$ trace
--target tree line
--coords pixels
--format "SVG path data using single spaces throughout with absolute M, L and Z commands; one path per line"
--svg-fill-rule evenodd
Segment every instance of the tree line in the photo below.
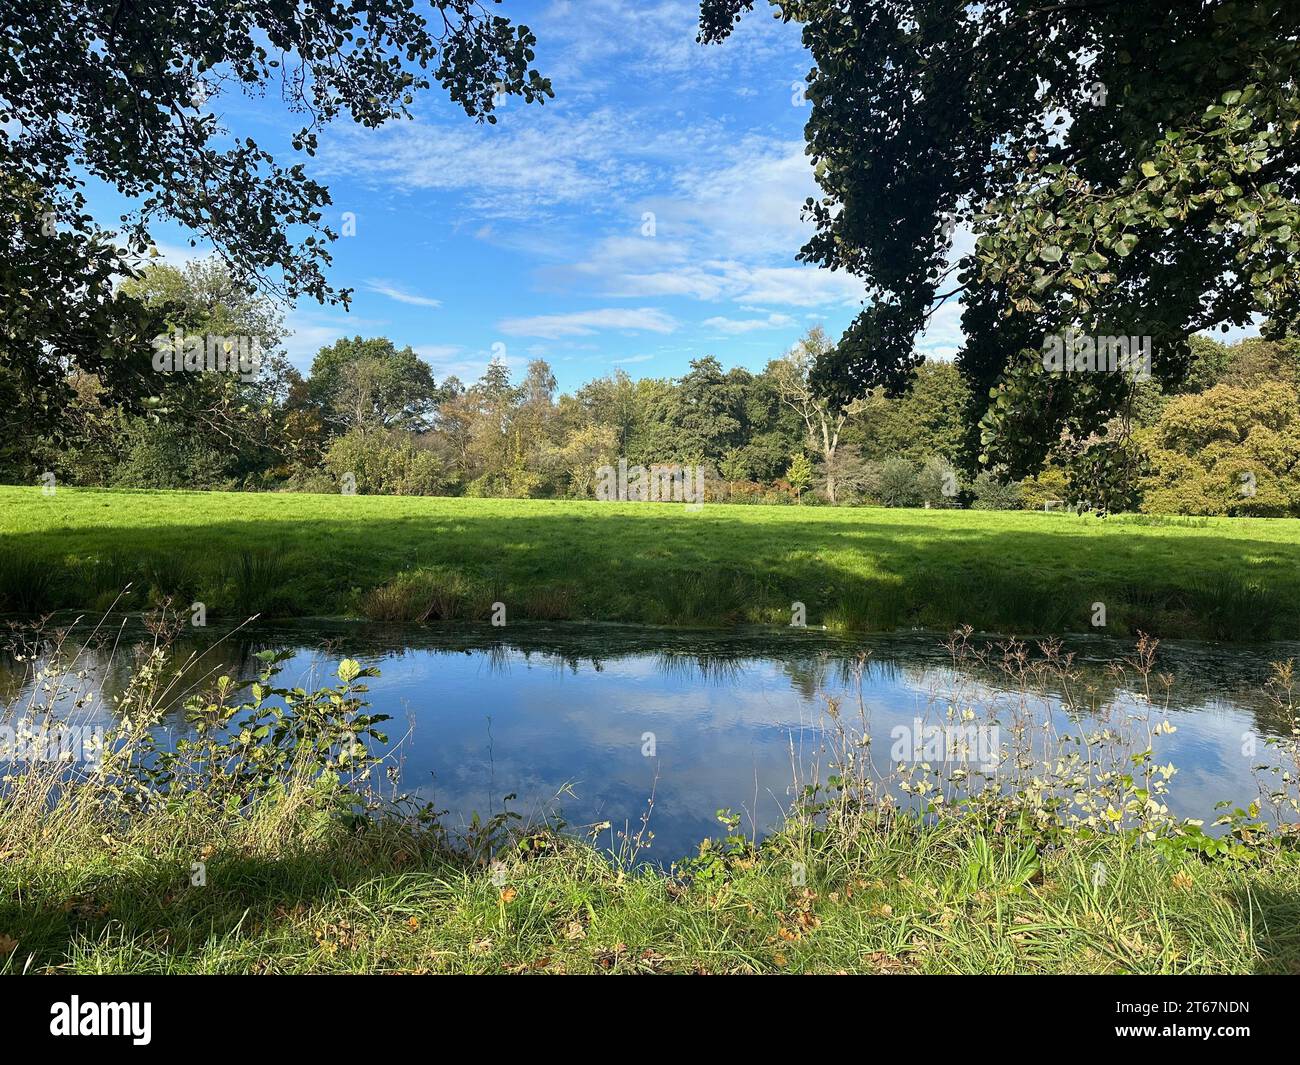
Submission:
M 756 372 L 701 354 L 679 378 L 633 378 L 621 369 L 562 394 L 549 364 L 535 358 L 517 375 L 495 359 L 477 380 L 442 379 L 411 349 L 381 337 L 349 337 L 320 349 L 305 376 L 291 366 L 280 348 L 286 329 L 274 302 L 249 293 L 216 259 L 179 268 L 155 264 L 124 284 L 133 299 L 165 313 L 171 337 L 254 343 L 262 355 L 256 374 L 176 369 L 157 372 L 143 411 L 116 402 L 95 373 L 72 367 L 64 383 L 74 397 L 55 432 L 34 423 L 0 453 L 0 472 L 8 481 L 130 488 L 225 489 L 592 499 L 600 467 L 618 463 L 704 467 L 709 501 L 986 508 L 1053 507 L 1087 495 L 1087 485 L 1071 484 L 1076 472 L 1049 464 L 1034 477 L 1017 479 L 980 465 L 971 436 L 972 395 L 953 363 L 929 360 L 915 366 L 901 395 L 875 389 L 847 406 L 833 406 L 817 393 L 811 377 L 833 347 L 819 326 Z M 1155 380 L 1138 381 L 1108 437 L 1129 440 L 1138 470 L 1127 508 L 1186 514 L 1300 515 L 1300 341 L 1253 339 L 1229 346 L 1198 335 L 1186 381 L 1168 392 Z M 1090 440 L 1074 441 L 1086 457 Z

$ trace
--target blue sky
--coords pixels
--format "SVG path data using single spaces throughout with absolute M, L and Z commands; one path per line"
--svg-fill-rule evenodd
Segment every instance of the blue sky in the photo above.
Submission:
M 695 0 L 511 0 L 501 10 L 533 27 L 539 42 L 536 66 L 552 80 L 555 96 L 542 107 L 508 99 L 495 126 L 473 124 L 435 87 L 417 100 L 415 120 L 369 131 L 342 119 L 326 129 L 315 160 L 292 152 L 286 137 L 297 124 L 273 90 L 260 99 L 221 95 L 209 104 L 234 134 L 252 136 L 286 163 L 300 161 L 332 190 L 336 231 L 346 210 L 356 217 L 356 235 L 335 242 L 331 282 L 356 289 L 350 313 L 304 300 L 288 312 L 290 359 L 305 369 L 318 348 L 342 335 L 384 335 L 418 350 L 439 376 L 476 377 L 495 352 L 517 373 L 534 356 L 548 360 L 564 390 L 622 367 L 634 376 L 680 376 L 693 358 L 711 353 L 725 364 L 761 368 L 816 323 L 836 337 L 860 307 L 862 285 L 851 277 L 798 264 L 794 257 L 808 232 L 799 207 L 816 190 L 802 140 L 809 107 L 794 90 L 812 65 L 797 30 L 756 9 L 725 46 L 697 45 Z M 180 230 L 159 224 L 154 235 L 169 262 L 191 254 Z M 949 352 L 956 342 L 940 324 L 928 343 Z M 653 235 L 644 235 L 646 215 L 653 215 Z
M 802 139 L 810 107 L 797 90 L 812 63 L 799 41 L 799 28 L 774 20 L 760 3 L 721 47 L 696 44 L 697 0 L 509 0 L 500 10 L 532 27 L 538 38 L 537 68 L 551 78 L 556 97 L 540 107 L 508 99 L 495 126 L 474 124 L 435 86 L 416 100 L 415 119 L 368 131 L 343 118 L 324 130 L 315 159 L 292 151 L 288 138 L 300 123 L 272 89 L 261 99 L 222 94 L 209 103 L 227 129 L 273 150 L 282 165 L 300 162 L 333 192 L 331 225 L 340 231 L 346 211 L 355 217 L 355 234 L 335 241 L 331 283 L 356 291 L 350 312 L 304 300 L 287 311 L 289 358 L 304 371 L 319 348 L 345 335 L 386 336 L 421 353 L 438 375 L 475 379 L 495 354 L 518 375 L 531 358 L 546 358 L 564 391 L 621 368 L 634 376 L 680 376 L 694 357 L 712 354 L 724 364 L 761 368 L 817 323 L 836 339 L 861 306 L 863 285 L 852 277 L 799 264 L 794 257 L 811 230 L 799 217 L 804 199 L 818 194 Z M 931 357 L 950 357 L 961 344 L 960 305 L 951 301 L 937 311 L 917 346 Z M 153 234 L 166 261 L 199 256 L 175 225 L 158 224 Z M 92 211 L 107 221 L 127 205 L 101 188 L 92 192 Z M 970 234 L 958 231 L 954 252 L 970 249 Z

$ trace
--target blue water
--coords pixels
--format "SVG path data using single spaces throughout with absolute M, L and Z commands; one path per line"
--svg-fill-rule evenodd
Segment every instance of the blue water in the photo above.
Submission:
M 636 834 L 648 809 L 655 843 L 645 857 L 666 862 L 692 851 L 702 838 L 721 832 L 714 812 L 729 808 L 742 816 L 744 830 L 760 835 L 777 823 L 790 802 L 794 778 L 808 779 L 824 753 L 827 699 L 838 699 L 844 719 L 857 725 L 861 700 L 876 766 L 888 769 L 892 729 L 934 716 L 946 693 L 1013 704 L 1005 678 L 974 668 L 955 670 L 938 634 L 847 639 L 808 631 L 685 632 L 602 626 L 408 627 L 316 623 L 247 630 L 204 652 L 203 667 L 188 674 L 256 673 L 255 649 L 293 648 L 279 683 L 308 686 L 326 682 L 341 657 L 353 657 L 382 671 L 370 684 L 373 707 L 394 719 L 386 724 L 403 788 L 433 802 L 452 828 L 502 810 L 504 803 L 527 818 L 561 821 L 573 829 L 609 822 L 597 839 L 617 847 L 621 830 Z M 1176 677 L 1168 716 L 1178 730 L 1157 740 L 1156 758 L 1178 765 L 1170 806 L 1179 814 L 1212 820 L 1217 799 L 1247 803 L 1258 794 L 1251 767 L 1271 757 L 1263 743 L 1243 754 L 1243 737 L 1276 735 L 1284 726 L 1259 692 L 1272 661 L 1296 657 L 1295 643 L 1243 648 L 1169 642 L 1158 651 L 1157 668 Z M 1075 640 L 1078 691 L 1093 687 L 1127 714 L 1146 715 L 1147 708 L 1105 673 L 1105 664 L 1133 653 L 1128 641 Z M 133 636 L 123 635 L 114 646 L 84 650 L 85 688 L 109 695 L 124 683 Z M 1047 692 L 1056 726 L 1070 728 L 1074 721 Z M 175 734 L 185 729 L 179 710 L 168 722 Z M 0 696 L 15 701 L 20 693 L 0 687 Z M 859 678 L 853 662 L 868 654 Z

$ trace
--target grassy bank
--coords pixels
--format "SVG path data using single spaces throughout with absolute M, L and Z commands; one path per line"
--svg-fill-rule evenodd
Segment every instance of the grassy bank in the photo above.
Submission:
M 727 859 L 711 878 L 695 880 L 624 870 L 585 842 L 531 837 L 493 871 L 393 823 L 352 831 L 297 810 L 223 822 L 177 811 L 132 824 L 103 838 L 55 824 L 40 850 L 6 853 L 0 872 L 0 972 L 133 973 L 356 972 L 532 972 L 1201 973 L 1300 972 L 1300 867 L 1292 856 L 1273 855 L 1258 863 L 1168 861 L 1112 838 L 1039 850 L 1013 836 L 946 823 L 928 829 L 897 822 L 807 852 L 796 836 Z M 793 860 L 810 861 L 805 885 L 794 884 Z M 192 867 L 202 860 L 207 883 L 192 885 Z
M 1256 519 L 1097 518 L 1035 513 L 707 505 L 697 514 L 671 504 L 118 491 L 0 487 L 0 611 L 29 613 L 59 608 L 104 609 L 132 584 L 120 606 L 139 608 L 167 599 L 204 602 L 212 616 L 350 614 L 397 620 L 488 619 L 492 602 L 503 602 L 511 619 L 583 619 L 688 625 L 748 622 L 788 624 L 793 601 L 805 603 L 808 623 L 852 630 L 945 629 L 963 621 L 983 630 L 1028 633 L 1098 631 L 1239 640 L 1294 637 L 1300 632 L 1300 521 Z M 1105 603 L 1106 626 L 1094 629 L 1095 603 Z

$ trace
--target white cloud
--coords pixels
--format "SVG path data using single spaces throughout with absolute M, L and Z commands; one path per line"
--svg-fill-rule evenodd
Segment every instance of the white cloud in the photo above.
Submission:
M 606 308 L 593 310 L 505 319 L 498 323 L 498 328 L 508 335 L 541 337 L 547 339 L 558 339 L 563 337 L 591 335 L 602 330 L 648 331 L 658 333 L 669 333 L 677 329 L 677 323 L 672 317 L 654 308 L 624 309 L 616 308 Z
M 182 269 L 190 263 L 202 261 L 213 254 L 213 250 L 210 245 L 204 244 L 198 247 L 162 242 L 154 243 L 154 248 L 158 253 L 157 257 L 153 257 L 152 261 L 162 261 L 169 265 Z
M 616 365 L 640 363 L 652 360 L 656 356 L 649 354 L 642 354 L 638 355 L 613 359 L 612 363 Z
M 699 84 L 702 75 L 712 74 L 732 83 L 764 69 L 772 60 L 783 55 L 802 58 L 798 25 L 787 25 L 756 12 L 736 26 L 732 40 L 722 46 L 702 46 L 697 41 L 699 0 L 639 0 L 633 5 L 624 0 L 555 0 L 539 19 L 531 19 L 544 49 L 538 63 L 556 84 L 557 95 L 563 92 L 595 92 L 609 87 L 609 71 L 644 81 L 652 78 L 663 93 L 688 92 Z M 781 91 L 784 85 L 777 83 L 772 91 Z
M 375 131 L 353 126 L 341 128 L 321 152 L 321 168 L 326 177 L 348 175 L 406 191 L 429 190 L 461 193 L 469 208 L 483 216 L 527 220 L 556 205 L 586 204 L 629 196 L 648 176 L 644 166 L 631 157 L 645 150 L 629 139 L 626 119 L 608 109 L 582 115 L 560 107 L 546 107 L 513 118 L 507 110 L 497 126 L 465 124 L 463 116 L 443 122 L 416 121 L 390 124 Z
M 286 354 L 293 366 L 305 373 L 319 350 L 341 338 L 355 332 L 345 324 L 311 320 L 294 311 L 286 319 L 286 326 L 289 332 L 284 343 Z
M 764 318 L 736 320 L 723 317 L 715 317 L 707 319 L 703 322 L 703 326 L 731 335 L 736 335 L 761 330 L 781 327 L 795 324 L 795 319 L 787 315 L 774 313 Z
M 443 303 L 437 299 L 410 293 L 396 283 L 380 279 L 372 279 L 366 280 L 365 285 L 368 290 L 385 296 L 398 302 L 411 305 L 434 308 L 440 307 Z
M 819 195 L 810 164 L 801 141 L 776 141 L 751 135 L 723 151 L 721 166 L 693 166 L 674 175 L 674 195 L 661 209 L 668 223 L 704 237 L 708 246 L 726 248 L 730 257 L 749 259 L 778 257 L 787 262 L 812 233 L 812 226 L 801 218 L 806 198 Z M 717 150 L 703 157 L 717 161 Z
M 749 302 L 776 305 L 807 307 L 828 305 L 851 306 L 860 303 L 865 293 L 865 288 L 861 280 L 844 272 L 801 266 L 786 267 L 763 267 L 741 272 L 738 276 L 739 292 L 735 298 Z
M 631 297 L 659 295 L 686 295 L 703 301 L 730 300 L 739 304 L 797 307 L 836 306 L 848 307 L 858 304 L 864 296 L 865 288 L 860 280 L 843 272 L 834 272 L 809 266 L 754 267 L 733 261 L 685 262 L 673 268 L 646 273 L 613 274 L 597 259 L 583 269 L 608 278 L 603 287 L 605 295 Z
M 693 164 L 672 174 L 671 191 L 628 205 L 628 220 L 640 219 L 643 210 L 655 213 L 656 235 L 652 238 L 636 235 L 630 220 L 626 232 L 609 234 L 595 241 L 580 261 L 542 271 L 545 279 L 573 283 L 611 297 L 683 297 L 706 302 L 724 301 L 787 307 L 851 307 L 861 302 L 866 288 L 852 275 L 794 263 L 794 255 L 811 234 L 811 226 L 801 218 L 802 203 L 817 190 L 801 144 L 748 137 L 727 149 L 688 153 L 689 157 L 726 155 L 723 164 L 711 170 Z
M 915 344 L 916 349 L 931 358 L 946 360 L 952 359 L 964 344 L 965 340 L 960 321 L 963 308 L 961 303 L 954 298 L 941 305 L 932 315 L 925 330 L 918 335 Z

